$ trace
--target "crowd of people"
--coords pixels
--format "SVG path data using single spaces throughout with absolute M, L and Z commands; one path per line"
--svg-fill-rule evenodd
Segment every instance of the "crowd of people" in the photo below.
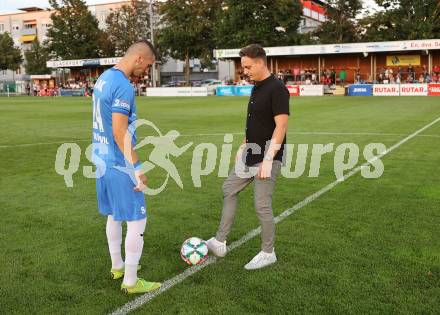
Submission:
M 285 69 L 287 70 L 280 69 L 275 75 L 278 79 L 282 81 L 287 85 L 314 85 L 319 84 L 332 86 L 331 85 L 339 84 L 344 85 L 346 82 L 347 77 L 347 73 L 346 69 L 339 69 L 338 71 L 333 67 L 328 68 L 324 69 L 320 72 L 315 68 L 310 68 L 302 69 L 298 67 L 294 67 L 293 69 Z M 239 72 L 240 80 L 235 84 L 243 85 L 250 84 L 249 80 L 243 74 Z M 360 73 L 359 69 L 355 69 L 355 75 L 360 81 Z
M 302 69 L 298 67 L 294 67 L 293 69 L 279 70 L 276 75 L 278 79 L 283 81 L 286 84 L 300 84 L 311 85 L 318 84 L 329 85 L 333 85 L 339 82 L 342 84 L 346 81 L 346 69 L 341 69 L 338 75 L 336 71 L 333 67 L 328 69 L 324 69 L 320 72 L 315 68 L 310 68 Z
M 33 84 L 32 87 L 32 92 L 29 84 L 26 88 L 27 92 L 28 95 L 37 96 L 58 96 L 59 94 L 59 90 L 58 86 L 50 87 L 46 84 Z
M 377 77 L 377 83 L 384 84 L 389 84 L 412 83 L 439 83 L 440 77 L 440 68 L 437 64 L 433 67 L 432 72 L 429 72 L 427 66 L 423 64 L 421 71 L 417 72 L 411 64 L 409 64 L 406 70 L 401 67 L 394 69 L 390 67 L 384 68 L 380 68 Z
M 378 69 L 375 78 L 370 74 L 362 74 L 359 68 L 352 69 L 348 69 L 348 71 L 354 71 L 353 76 L 353 84 L 363 84 L 367 83 L 380 84 L 419 83 L 440 83 L 440 67 L 436 64 L 430 73 L 426 65 L 415 69 L 411 64 L 405 69 L 402 67 L 382 67 Z M 332 67 L 324 69 L 320 72 L 315 68 L 308 68 L 302 69 L 296 66 L 292 69 L 280 70 L 274 75 L 287 85 L 314 85 L 318 84 L 331 86 L 336 85 L 344 86 L 347 83 L 347 69 L 336 69 Z M 79 80 L 65 82 L 59 86 L 50 87 L 46 84 L 39 84 L 27 85 L 26 89 L 27 95 L 40 96 L 56 96 L 61 95 L 60 89 L 65 89 L 84 90 L 84 96 L 91 96 L 93 92 L 94 81 Z M 148 86 L 152 86 L 151 81 L 147 78 L 132 83 L 136 95 L 144 95 Z M 243 73 L 239 71 L 240 80 L 236 82 L 229 80 L 225 81 L 225 85 L 248 85 L 253 83 Z
M 91 96 L 93 92 L 93 89 L 95 82 L 94 80 L 83 80 L 77 79 L 75 80 L 70 80 L 64 83 L 57 85 L 50 85 L 46 82 L 41 81 L 37 84 L 38 83 L 28 84 L 26 86 L 26 94 L 29 96 L 57 96 L 61 95 L 61 90 L 81 90 L 84 96 Z M 151 81 L 147 78 L 131 82 L 137 96 L 142 95 L 146 92 L 146 88 L 152 85 Z
M 61 95 L 60 90 L 63 89 L 69 89 L 84 90 L 84 95 L 91 95 L 93 87 L 93 83 L 86 81 L 72 81 L 70 82 L 62 83 L 59 85 L 48 84 L 47 82 L 44 82 L 29 84 L 26 87 L 26 94 L 30 96 L 57 96 Z
M 365 74 L 361 73 L 360 68 L 342 69 L 335 69 L 333 66 L 327 69 L 323 69 L 320 73 L 316 68 L 308 68 L 302 69 L 298 67 L 294 67 L 293 69 L 279 70 L 276 77 L 287 85 L 311 85 L 318 84 L 331 86 L 332 85 L 339 85 L 343 86 L 347 83 L 362 84 L 368 83 L 379 84 L 422 83 L 440 83 L 440 68 L 437 64 L 433 67 L 431 72 L 428 71 L 428 67 L 424 65 L 420 68 L 416 69 L 410 64 L 406 69 L 399 67 L 383 67 L 378 69 L 375 78 L 369 73 Z M 347 71 L 353 71 L 353 82 L 347 82 Z M 248 84 L 247 79 L 240 74 L 240 80 L 238 84 Z

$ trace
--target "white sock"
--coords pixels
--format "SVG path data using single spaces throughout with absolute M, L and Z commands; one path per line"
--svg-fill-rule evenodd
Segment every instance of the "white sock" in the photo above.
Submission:
M 106 232 L 109 250 L 111 258 L 112 264 L 112 269 L 119 269 L 123 268 L 124 264 L 121 253 L 122 235 L 122 225 L 120 221 L 114 221 L 113 217 L 109 214 L 106 227 Z
M 132 286 L 136 284 L 137 280 L 137 268 L 142 252 L 144 242 L 143 240 L 143 236 L 145 229 L 146 223 L 146 219 L 135 221 L 127 221 L 127 233 L 125 241 L 125 252 L 126 256 L 125 265 L 125 271 L 123 283 L 128 286 Z

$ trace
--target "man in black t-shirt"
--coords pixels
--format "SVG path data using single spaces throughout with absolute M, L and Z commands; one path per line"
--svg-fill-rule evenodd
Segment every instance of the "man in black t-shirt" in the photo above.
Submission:
M 289 110 L 289 92 L 282 82 L 272 75 L 267 67 L 267 63 L 265 51 L 261 46 L 253 44 L 246 47 L 240 51 L 241 63 L 245 75 L 255 82 L 248 105 L 246 124 L 246 136 L 237 154 L 236 165 L 224 183 L 223 188 L 224 200 L 221 221 L 216 236 L 208 240 L 208 248 L 217 256 L 222 257 L 227 254 L 226 239 L 232 226 L 236 211 L 238 194 L 254 180 L 254 203 L 261 227 L 261 237 L 262 243 L 261 250 L 244 268 L 249 270 L 262 268 L 277 261 L 274 249 L 275 231 L 275 226 L 272 208 L 272 196 L 275 185 L 276 178 L 280 171 L 285 147 Z

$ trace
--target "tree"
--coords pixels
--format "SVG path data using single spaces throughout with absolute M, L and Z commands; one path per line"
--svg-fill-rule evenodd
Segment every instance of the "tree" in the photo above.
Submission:
M 220 11 L 222 0 L 169 0 L 159 5 L 159 12 L 162 17 L 161 22 L 163 26 L 158 35 L 158 48 L 173 58 L 185 61 L 185 79 L 188 85 L 190 77 L 189 59 L 194 58 L 199 58 L 205 61 L 212 59 L 212 53 L 215 46 L 213 29 Z
M 122 56 L 133 43 L 141 39 L 150 39 L 150 31 L 149 24 L 150 20 L 149 13 L 149 4 L 145 1 L 130 0 L 132 1 L 129 5 L 125 5 L 113 12 L 109 14 L 106 20 L 106 32 L 108 35 L 110 42 L 115 46 L 115 56 Z
M 100 57 L 115 57 L 116 55 L 116 49 L 115 45 L 116 44 L 111 41 L 110 36 L 106 31 L 102 31 L 99 40 L 98 45 L 100 49 Z
M 215 32 L 217 47 L 222 48 L 235 48 L 244 46 L 253 43 L 257 43 L 263 46 L 283 46 L 295 44 L 300 44 L 302 36 L 298 33 L 298 28 L 301 21 L 302 13 L 302 6 L 299 0 L 251 0 L 245 1 L 225 0 L 222 9 L 222 14 L 216 27 Z
M 357 15 L 362 11 L 362 4 L 360 0 L 327 0 L 326 7 L 327 20 L 320 25 L 314 33 L 314 35 L 318 37 L 320 42 L 325 44 L 332 43 L 350 43 L 359 41 L 359 27 L 356 20 Z
M 20 49 L 14 46 L 13 38 L 8 33 L 0 34 L 0 70 L 15 70 L 19 68 L 23 60 Z
M 363 18 L 359 22 L 361 30 L 361 40 L 366 42 L 379 41 L 384 41 L 393 40 L 395 36 L 389 31 L 393 26 L 393 22 L 389 18 L 387 13 L 383 11 L 379 11 Z
M 64 59 L 79 59 L 100 57 L 102 54 L 100 47 L 103 32 L 99 29 L 97 19 L 91 13 L 83 0 L 60 0 L 61 4 L 58 4 L 58 0 L 49 0 L 50 4 L 55 11 L 51 16 L 52 24 L 47 33 L 48 41 L 48 48 L 53 56 Z
M 371 16 L 366 17 L 360 22 L 364 29 L 363 40 L 368 41 L 403 40 L 440 38 L 440 2 L 436 0 L 376 0 L 377 4 L 383 9 Z
M 31 48 L 24 53 L 26 62 L 25 67 L 26 73 L 31 75 L 40 74 L 46 74 L 50 72 L 49 68 L 47 68 L 46 63 L 49 58 L 47 49 L 41 45 L 37 38 L 32 44 Z

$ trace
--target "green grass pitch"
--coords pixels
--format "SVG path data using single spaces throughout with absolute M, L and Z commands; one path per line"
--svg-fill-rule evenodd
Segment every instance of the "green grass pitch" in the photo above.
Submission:
M 383 157 L 384 173 L 379 179 L 364 179 L 359 172 L 278 224 L 276 246 L 278 264 L 251 273 L 242 268 L 260 249 L 258 236 L 133 312 L 141 314 L 440 314 L 440 122 Z M 82 167 L 91 165 L 84 154 L 91 135 L 91 98 L 0 98 L 0 188 L 0 314 L 104 314 L 117 309 L 135 298 L 122 295 L 119 290 L 120 282 L 109 278 L 110 261 L 105 236 L 105 220 L 97 211 L 94 180 L 82 176 Z M 243 133 L 247 103 L 247 98 L 137 98 L 138 117 L 153 121 L 163 133 L 175 129 L 183 135 L 176 140 L 180 147 L 192 140 L 193 147 L 181 156 L 173 159 L 185 187 L 181 189 L 171 180 L 165 190 L 157 196 L 147 197 L 148 219 L 140 276 L 153 281 L 163 281 L 179 274 L 188 268 L 179 256 L 180 244 L 191 235 L 207 239 L 215 233 L 219 221 L 222 202 L 221 186 L 224 179 L 217 176 L 217 170 L 201 179 L 202 187 L 194 188 L 190 168 L 194 145 L 205 142 L 214 143 L 220 149 L 224 133 Z M 440 116 L 440 98 L 431 97 L 291 97 L 288 143 L 299 144 L 356 143 L 362 150 L 367 143 L 380 142 L 389 147 L 431 122 Z M 278 178 L 273 205 L 276 216 L 335 180 L 332 152 L 323 156 L 319 178 L 308 178 L 309 159 L 304 176 L 295 179 Z M 54 168 L 57 149 L 62 142 L 75 142 L 81 147 L 82 153 L 78 172 L 73 177 L 74 187 L 69 189 Z M 259 224 L 253 206 L 252 188 L 241 193 L 236 220 L 229 241 L 236 241 Z M 159 185 L 165 176 L 163 170 L 155 168 L 148 175 L 151 186 Z M 234 152 L 244 137 L 234 134 Z M 144 127 L 138 131 L 140 139 L 153 130 Z M 148 147 L 141 150 L 141 159 L 146 160 Z M 366 161 L 361 155 L 358 165 Z

